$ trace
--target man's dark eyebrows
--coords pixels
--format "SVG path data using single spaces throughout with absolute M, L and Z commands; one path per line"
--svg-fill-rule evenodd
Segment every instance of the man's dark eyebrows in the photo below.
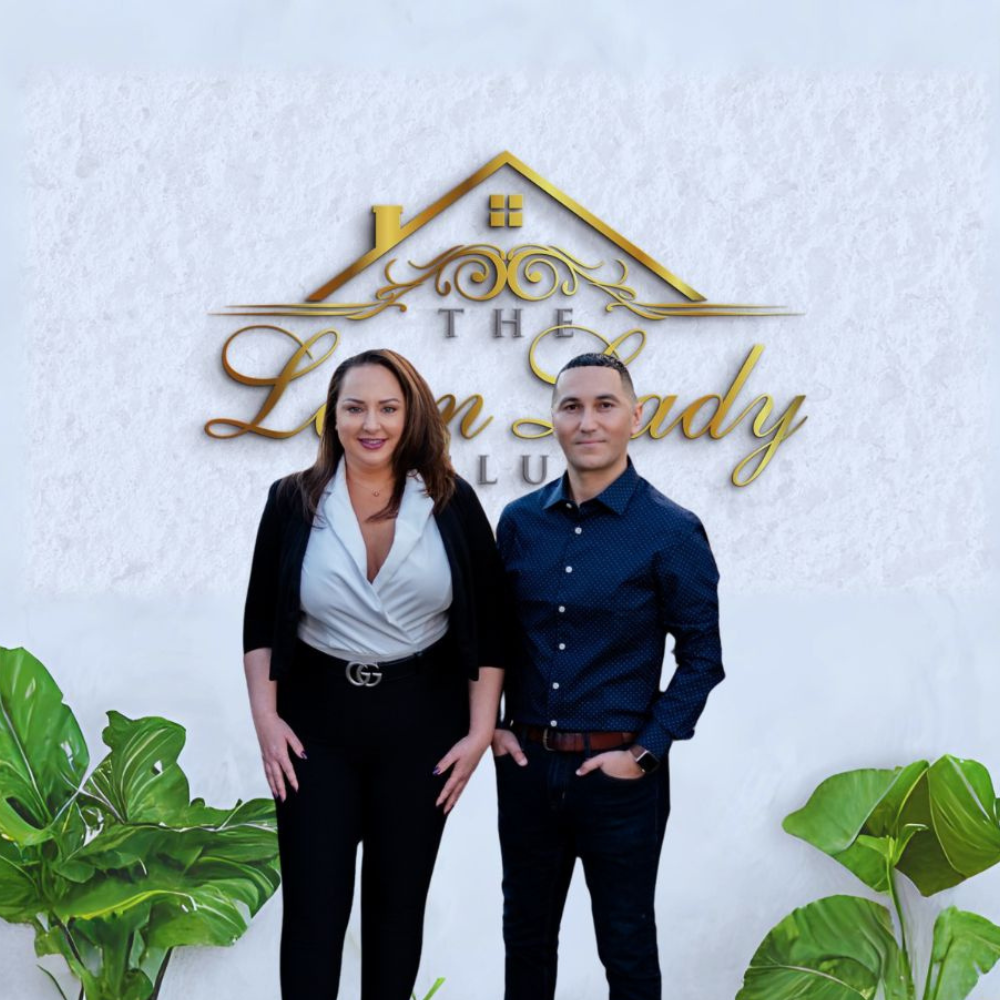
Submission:
M 616 402 L 621 402 L 623 398 L 612 392 L 601 393 L 594 397 L 598 401 L 610 400 Z M 557 399 L 559 406 L 570 402 L 575 403 L 581 403 L 580 397 L 573 395 L 568 395 Z

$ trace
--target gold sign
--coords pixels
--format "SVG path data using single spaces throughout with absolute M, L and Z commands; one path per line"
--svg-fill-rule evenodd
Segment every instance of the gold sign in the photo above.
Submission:
M 715 316 L 793 316 L 782 307 L 711 302 L 511 154 L 505 151 L 404 225 L 401 205 L 374 205 L 374 247 L 300 302 L 232 306 L 216 314 L 255 317 L 333 318 L 354 322 L 368 319 L 388 310 L 407 311 L 407 297 L 417 289 L 430 289 L 441 299 L 458 299 L 462 306 L 439 307 L 445 338 L 455 338 L 468 304 L 487 304 L 506 291 L 525 303 L 570 301 L 584 289 L 604 299 L 604 311 L 648 321 Z M 520 243 L 506 249 L 497 244 L 480 242 L 449 247 L 424 263 L 407 262 L 408 272 L 399 275 L 398 258 L 389 259 L 382 267 L 382 282 L 365 302 L 331 302 L 328 297 L 504 166 L 509 166 L 621 249 L 628 257 L 615 260 L 613 269 L 555 245 Z M 290 438 L 311 426 L 321 433 L 325 404 L 297 427 L 275 428 L 266 422 L 292 383 L 327 362 L 339 346 L 341 332 L 330 325 L 304 338 L 281 325 L 257 323 L 240 327 L 227 338 L 221 354 L 225 373 L 242 385 L 268 388 L 267 396 L 250 420 L 220 417 L 209 421 L 204 430 L 214 438 L 232 438 L 248 433 L 276 439 Z M 736 403 L 765 348 L 755 343 L 725 392 L 705 394 L 679 407 L 676 394 L 642 394 L 643 425 L 638 434 L 659 440 L 678 427 L 685 438 L 723 438 L 746 421 L 759 444 L 732 471 L 731 482 L 745 487 L 765 470 L 782 444 L 800 428 L 807 418 L 796 419 L 805 397 L 797 394 L 779 415 L 772 396 L 761 393 L 738 408 Z M 646 349 L 646 331 L 637 327 L 611 338 L 592 328 L 572 323 L 572 307 L 558 306 L 554 323 L 533 336 L 527 355 L 532 377 L 551 386 L 555 374 L 545 370 L 539 356 L 549 339 L 581 335 L 595 340 L 587 349 L 614 355 L 629 365 Z M 250 333 L 288 341 L 288 356 L 274 377 L 256 377 L 240 372 L 230 358 L 234 343 Z M 484 396 L 476 393 L 460 401 L 451 393 L 437 400 L 447 423 L 458 422 L 457 432 L 466 440 L 478 436 L 493 421 Z M 490 229 L 521 229 L 526 209 L 523 193 L 489 194 L 487 216 Z M 640 263 L 683 297 L 683 301 L 643 301 L 630 284 L 627 258 Z M 501 308 L 492 308 L 493 337 L 523 338 L 521 308 L 515 308 L 510 319 Z M 553 433 L 547 418 L 525 416 L 514 420 L 509 429 L 519 439 L 534 440 Z

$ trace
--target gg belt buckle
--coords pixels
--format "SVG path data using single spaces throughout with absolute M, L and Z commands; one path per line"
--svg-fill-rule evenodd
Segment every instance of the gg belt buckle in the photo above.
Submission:
M 382 672 L 377 664 L 367 664 L 356 661 L 350 661 L 346 667 L 346 677 L 352 685 L 359 687 L 374 687 L 382 680 Z

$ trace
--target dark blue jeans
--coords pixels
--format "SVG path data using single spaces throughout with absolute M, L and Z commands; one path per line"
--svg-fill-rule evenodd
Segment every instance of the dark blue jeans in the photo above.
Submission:
M 503 876 L 506 1000 L 554 1000 L 559 927 L 576 859 L 580 857 L 591 899 L 598 953 L 607 975 L 610 1000 L 661 1000 L 661 986 L 654 911 L 655 882 L 669 807 L 668 763 L 666 759 L 655 773 L 634 779 L 613 778 L 598 769 L 580 778 L 574 773 L 588 754 L 547 751 L 538 744 L 526 742 L 522 745 L 530 763 L 521 768 L 509 755 L 496 759 Z

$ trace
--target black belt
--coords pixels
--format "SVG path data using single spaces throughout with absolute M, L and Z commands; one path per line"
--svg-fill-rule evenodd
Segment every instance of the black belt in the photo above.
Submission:
M 346 680 L 352 685 L 359 688 L 376 686 L 383 681 L 399 680 L 416 675 L 433 663 L 436 654 L 441 652 L 448 637 L 447 634 L 430 646 L 413 654 L 395 660 L 367 662 L 359 660 L 348 660 L 325 653 L 301 641 L 304 647 L 321 659 L 325 668 L 343 670 Z

